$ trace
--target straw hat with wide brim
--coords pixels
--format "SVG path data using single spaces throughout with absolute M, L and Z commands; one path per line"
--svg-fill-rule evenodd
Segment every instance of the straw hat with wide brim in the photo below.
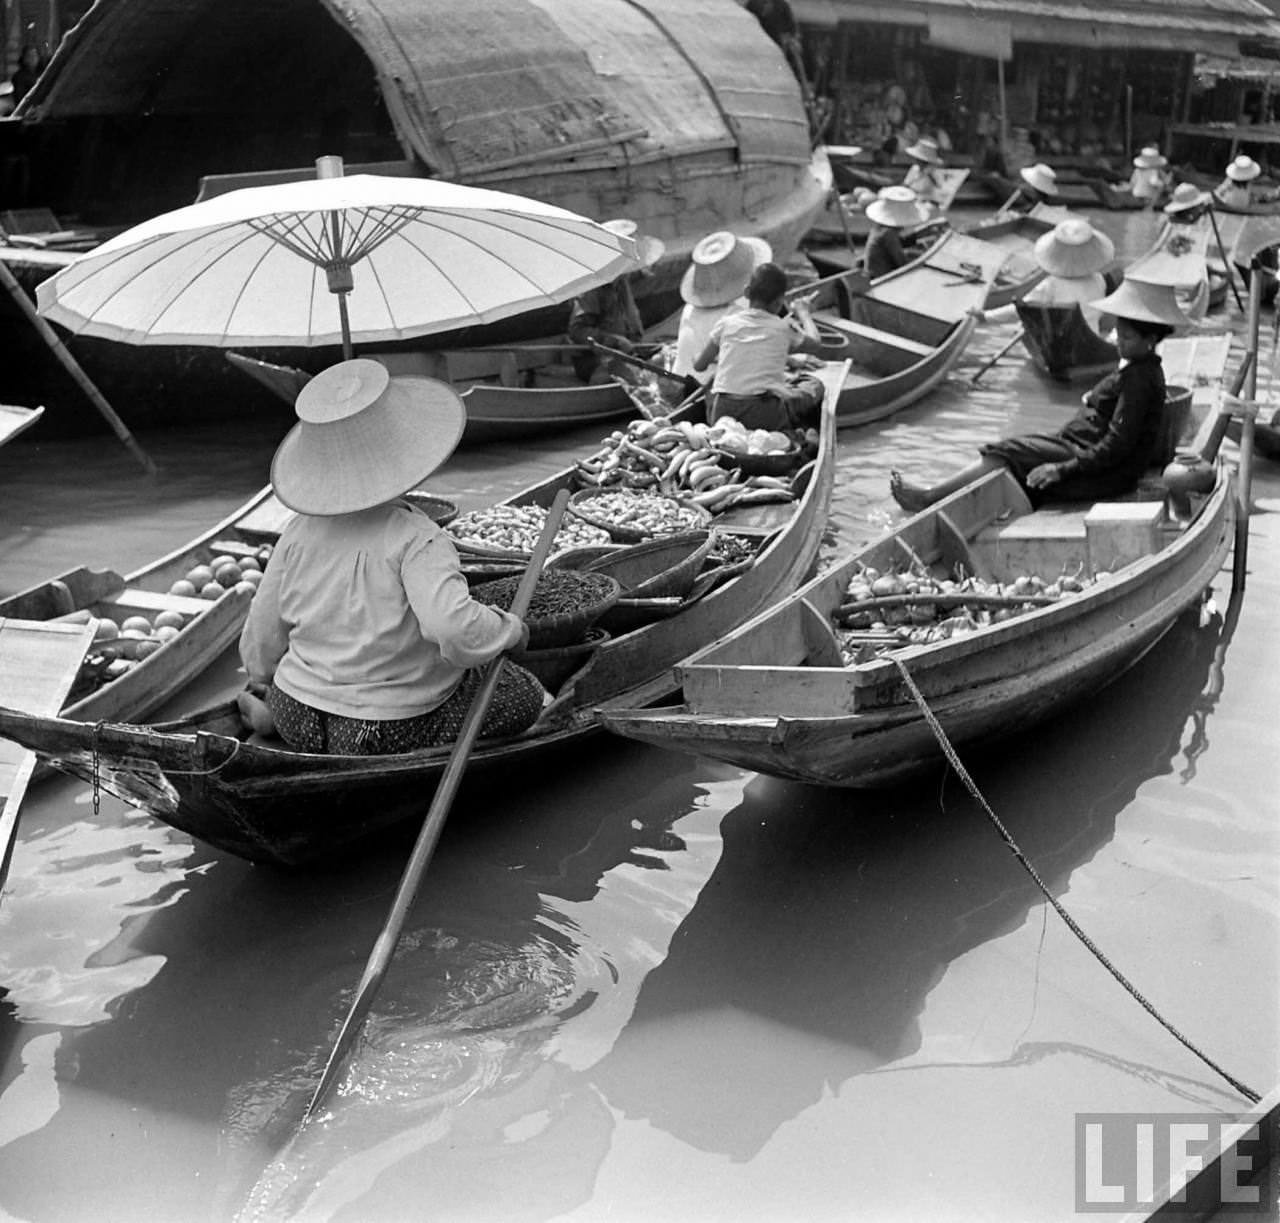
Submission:
M 922 137 L 904 151 L 906 155 L 922 162 L 935 165 L 941 165 L 942 160 L 936 140 Z
M 647 235 L 640 235 L 637 223 L 632 219 L 618 218 L 602 222 L 602 227 L 619 236 L 633 240 L 636 244 L 642 266 L 647 269 L 658 263 L 665 252 L 665 245 L 661 239 Z
M 1038 163 L 1031 166 L 1022 168 L 1019 172 L 1024 181 L 1038 192 L 1045 195 L 1055 195 L 1057 187 L 1055 171 L 1045 163 Z
M 920 223 L 929 217 L 929 208 L 920 202 L 914 189 L 901 185 L 881 188 L 875 200 L 866 205 L 864 212 L 867 218 L 874 223 L 891 228 L 901 228 Z
M 1198 188 L 1191 182 L 1182 182 L 1176 186 L 1169 201 L 1164 207 L 1164 212 L 1171 215 L 1190 210 L 1211 203 L 1211 197 L 1209 193 Z
M 1155 284 L 1126 277 L 1113 293 L 1088 304 L 1102 313 L 1129 320 L 1160 323 L 1176 328 L 1190 327 L 1191 321 L 1179 308 L 1176 302 L 1174 285 Z
M 1225 172 L 1227 177 L 1237 182 L 1249 182 L 1261 175 L 1261 166 L 1253 159 L 1247 155 L 1241 154 L 1234 159 L 1228 166 Z
M 760 238 L 739 236 L 727 231 L 717 231 L 703 237 L 693 248 L 691 264 L 682 278 L 679 290 L 684 301 L 696 307 L 709 308 L 728 304 L 743 294 L 756 267 L 772 259 L 772 250 L 768 242 Z
M 1098 231 L 1084 218 L 1073 217 L 1062 221 L 1036 241 L 1034 251 L 1037 262 L 1042 269 L 1051 275 L 1066 278 L 1091 276 L 1101 271 L 1113 260 L 1115 253 L 1114 244 L 1106 235 Z
M 450 456 L 460 440 L 467 415 L 458 393 L 446 383 L 420 377 L 392 377 L 383 365 L 371 359 L 351 359 L 338 364 L 313 377 L 299 393 L 295 406 L 299 421 L 280 444 L 272 461 L 271 480 L 278 500 L 300 514 L 331 516 L 367 509 L 393 499 L 415 487 Z
M 1169 161 L 1159 150 L 1156 146 L 1144 146 L 1138 155 L 1133 158 L 1133 166 L 1142 169 L 1156 169 L 1166 167 Z

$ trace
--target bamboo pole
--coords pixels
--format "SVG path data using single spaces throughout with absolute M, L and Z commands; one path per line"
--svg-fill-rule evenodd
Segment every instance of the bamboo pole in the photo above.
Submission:
M 47 321 L 38 312 L 4 261 L 0 258 L 0 282 L 59 361 L 68 371 L 115 433 L 148 474 L 155 474 L 157 469 L 154 462 L 141 447 L 123 422 Z
M 1243 310 L 1244 306 L 1240 293 L 1236 285 L 1231 262 L 1227 254 L 1222 240 L 1213 206 L 1209 204 L 1208 213 L 1214 234 L 1219 254 L 1223 262 L 1226 275 L 1238 309 Z
M 1263 277 L 1256 255 L 1253 260 L 1250 281 L 1248 328 L 1249 348 L 1254 355 L 1245 381 L 1246 393 L 1245 398 L 1251 406 L 1242 419 L 1236 492 L 1237 498 L 1233 562 L 1232 593 L 1242 593 L 1246 586 L 1249 523 L 1256 403 L 1261 304 Z

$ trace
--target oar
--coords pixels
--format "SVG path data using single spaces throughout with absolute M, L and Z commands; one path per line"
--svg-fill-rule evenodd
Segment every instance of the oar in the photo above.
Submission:
M 597 352 L 652 373 L 659 377 L 681 384 L 685 394 L 690 394 L 698 385 L 697 380 L 688 375 L 681 375 L 652 362 L 592 340 L 591 345 Z
M 1223 262 L 1226 275 L 1238 309 L 1243 311 L 1244 307 L 1239 290 L 1236 285 L 1231 262 L 1226 254 L 1212 204 L 1209 205 L 1208 214 L 1214 234 L 1219 254 Z
M 490 665 L 473 699 L 396 892 L 390 912 L 376 940 L 356 992 L 356 996 L 339 1033 L 319 1083 L 303 1115 L 304 1124 L 319 1110 L 338 1076 L 345 1055 L 357 1037 L 386 972 L 422 878 L 431 859 L 485 715 L 496 690 L 502 659 L 499 655 Z M 509 611 L 522 618 L 527 612 L 540 571 L 550 552 L 570 494 L 564 488 L 556 496 Z
M 1025 337 L 1025 329 L 1020 329 L 1013 337 L 971 377 L 971 384 L 976 384 L 983 374 L 994 365 Z

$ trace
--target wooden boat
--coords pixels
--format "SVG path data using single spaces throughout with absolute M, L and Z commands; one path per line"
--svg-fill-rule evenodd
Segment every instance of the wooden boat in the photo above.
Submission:
M 400 821 L 417 815 L 448 760 L 448 748 L 372 758 L 302 754 L 248 740 L 233 702 L 183 720 L 158 726 L 83 723 L 0 710 L 0 734 L 40 753 L 62 770 L 90 780 L 96 761 L 102 786 L 202 841 L 253 861 L 292 865 L 341 855 Z M 680 660 L 797 588 L 811 570 L 821 540 L 835 474 L 834 408 L 838 377 L 830 379 L 817 458 L 799 474 L 800 497 L 791 503 L 739 507 L 717 517 L 716 526 L 757 543 L 754 561 L 710 589 L 702 582 L 677 613 L 608 639 L 559 690 L 534 727 L 515 738 L 478 744 L 467 767 L 478 772 L 502 770 L 576 744 L 598 728 L 598 711 L 612 707 L 641 705 L 672 696 L 677 688 L 672 669 Z M 511 497 L 512 502 L 548 504 L 560 488 L 574 485 L 574 467 Z
M 685 703 L 669 709 L 607 709 L 601 716 L 607 729 L 627 737 L 786 778 L 830 786 L 872 787 L 896 782 L 940 761 L 941 751 L 896 665 L 903 664 L 955 746 L 995 739 L 1096 692 L 1142 656 L 1217 577 L 1232 537 L 1233 497 L 1229 479 L 1219 466 L 1216 485 L 1188 522 L 1173 522 L 1161 500 L 1044 508 L 1033 512 L 1017 483 L 1004 470 L 994 471 L 910 519 L 803 587 L 791 597 L 677 667 Z M 1097 574 L 1079 590 L 1012 617 L 961 631 L 930 644 L 901 644 L 893 629 L 838 635 L 832 619 L 864 564 L 882 571 L 905 570 L 910 562 L 943 573 L 960 564 L 970 574 L 1011 584 L 1017 575 Z
M 1002 248 L 1005 252 L 1005 260 L 985 302 L 986 309 L 995 309 L 1018 300 L 1046 275 L 1034 258 L 1035 241 L 1066 216 L 1065 210 L 1038 205 L 1031 213 L 1020 215 L 997 215 L 965 227 L 968 235 Z
M 170 594 L 168 589 L 197 565 L 206 565 L 216 556 L 255 556 L 264 544 L 273 543 L 290 515 L 274 498 L 269 488 L 260 491 L 231 515 L 193 541 L 142 568 L 123 576 L 111 571 L 79 568 L 0 600 L 0 617 L 15 617 L 30 621 L 83 620 L 89 616 L 110 618 L 119 625 L 132 615 L 152 620 L 163 611 L 178 612 L 184 622 L 178 634 L 138 661 L 116 678 L 105 679 L 102 666 L 92 664 L 93 650 L 61 713 L 63 717 L 89 723 L 116 718 L 143 718 L 161 706 L 205 669 L 236 639 L 246 618 L 252 594 L 245 590 L 228 589 L 213 599 Z
M 1117 367 L 1119 356 L 1116 346 L 1097 334 L 1089 325 L 1078 305 L 1049 306 L 1027 303 L 1021 300 L 1014 303 L 1023 330 L 1022 338 L 1034 365 L 1041 373 L 1060 381 L 1096 380 Z
M 843 318 L 828 312 L 814 313 L 830 359 L 853 362 L 839 399 L 838 422 L 842 428 L 880 419 L 917 401 L 947 375 L 960 356 L 979 321 L 980 311 L 1006 255 L 1004 249 L 947 229 L 936 243 L 910 264 L 877 279 L 866 293 L 845 295 Z
M 1276 411 L 1267 419 L 1257 418 L 1254 423 L 1254 448 L 1257 454 L 1272 461 L 1280 461 L 1280 411 Z M 1241 438 L 1242 427 L 1239 420 L 1233 419 L 1228 424 L 1227 435 L 1238 444 Z
M 177 0 L 162 11 L 153 0 L 102 0 L 66 34 L 9 132 L 56 213 L 130 224 L 192 202 L 192 184 L 205 177 L 201 194 L 313 175 L 316 152 L 344 152 L 349 172 L 434 177 L 538 199 L 595 218 L 625 217 L 665 243 L 664 256 L 638 290 L 646 323 L 678 306 L 678 286 L 698 239 L 719 228 L 766 239 L 781 260 L 794 251 L 831 189 L 830 164 L 812 142 L 800 84 L 779 47 L 735 0 L 694 0 L 655 7 L 611 0 L 549 8 L 536 0 L 509 0 L 476 6 L 468 22 L 459 21 L 454 0 L 417 0 L 408 6 L 356 0 L 339 5 L 250 6 L 233 21 L 207 21 L 203 0 Z M 184 346 L 144 350 L 74 338 L 71 349 L 110 400 L 124 405 L 131 425 L 164 420 L 179 397 L 187 420 L 262 408 L 230 390 L 236 381 L 216 354 Z M 562 332 L 568 306 L 431 338 L 433 347 L 456 348 Z M 22 370 L 6 369 L 5 398 L 33 402 L 43 377 L 37 349 Z M 294 356 L 285 351 L 252 354 L 315 370 L 333 362 L 332 352 Z M 28 261 L 21 275 L 28 292 L 53 267 Z M 192 22 L 201 26 L 202 55 L 189 54 Z M 288 49 L 264 71 L 264 47 Z M 315 118 L 308 132 L 294 120 L 300 113 Z
M 36 423 L 44 413 L 44 407 L 30 408 L 0 404 L 0 446 L 17 436 Z
M 570 366 L 564 363 L 564 350 L 550 344 L 533 350 L 525 349 L 368 353 L 397 374 L 416 374 L 450 382 L 459 390 L 468 416 L 462 441 L 464 445 L 552 434 L 612 420 L 635 412 L 627 388 L 615 380 L 591 386 L 577 381 Z M 291 405 L 311 375 L 302 370 L 229 352 L 228 360 Z

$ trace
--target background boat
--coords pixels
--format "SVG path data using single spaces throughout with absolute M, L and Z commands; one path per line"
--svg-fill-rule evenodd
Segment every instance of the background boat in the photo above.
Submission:
M 1027 303 L 1021 300 L 1014 303 L 1023 331 L 1023 342 L 1036 368 L 1045 375 L 1063 381 L 1096 380 L 1117 367 L 1119 357 L 1115 345 L 1097 334 L 1085 319 L 1078 304 L 1051 306 Z
M 528 0 L 494 0 L 461 13 L 448 0 L 360 0 L 338 7 L 298 0 L 228 12 L 214 0 L 181 0 L 178 10 L 157 0 L 103 0 L 69 33 L 22 107 L 24 122 L 4 125 L 5 154 L 24 158 L 30 169 L 30 195 L 62 217 L 73 213 L 89 226 L 117 227 L 231 187 L 313 175 L 317 155 L 342 154 L 349 171 L 438 177 L 541 199 L 597 219 L 626 216 L 667 245 L 664 258 L 641 288 L 641 308 L 649 322 L 678 306 L 677 285 L 698 239 L 718 228 L 766 238 L 782 259 L 794 249 L 831 188 L 826 155 L 813 151 L 800 86 L 778 47 L 734 0 L 581 0 L 547 5 Z M 133 425 L 162 421 L 179 399 L 188 417 L 229 415 L 273 406 L 266 394 L 244 388 L 220 359 L 184 348 L 141 354 L 108 343 L 71 340 L 73 351 Z M 75 390 L 46 362 L 35 338 L 23 337 L 0 390 L 13 402 L 35 397 L 34 386 L 58 386 L 58 403 L 79 403 Z M 567 307 L 488 328 L 440 336 L 439 346 L 453 348 L 564 331 Z M 39 251 L 9 256 L 28 291 L 67 254 Z M 249 355 L 313 370 L 331 363 L 335 353 L 320 348 L 302 353 L 255 351 Z

